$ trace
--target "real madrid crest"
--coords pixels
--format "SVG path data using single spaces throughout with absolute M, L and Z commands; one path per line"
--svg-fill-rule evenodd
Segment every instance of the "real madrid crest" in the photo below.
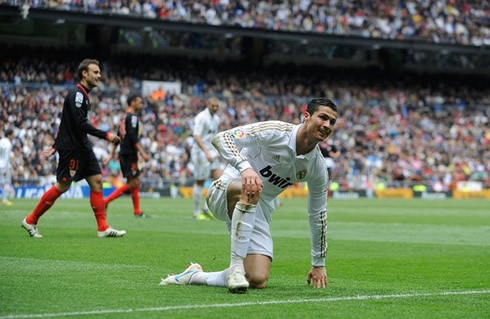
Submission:
M 297 172 L 296 174 L 296 178 L 298 179 L 302 179 L 305 178 L 306 174 L 307 174 L 307 170 L 306 169 L 302 169 L 302 170 Z

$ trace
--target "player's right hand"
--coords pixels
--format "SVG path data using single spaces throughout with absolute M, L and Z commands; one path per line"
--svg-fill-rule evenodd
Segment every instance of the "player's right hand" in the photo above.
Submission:
M 121 142 L 120 138 L 116 135 L 112 133 L 108 133 L 106 139 L 110 142 L 116 145 L 117 145 Z
M 242 194 L 245 195 L 252 196 L 252 197 L 256 194 L 258 194 L 263 188 L 263 184 L 261 179 L 258 175 L 252 168 L 248 168 L 241 173 L 242 190 Z
M 214 158 L 213 157 L 210 152 L 206 151 L 205 155 L 208 162 L 212 163 Z

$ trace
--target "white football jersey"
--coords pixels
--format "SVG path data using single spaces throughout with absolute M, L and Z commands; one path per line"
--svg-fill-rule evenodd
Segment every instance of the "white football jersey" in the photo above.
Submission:
M 3 137 L 0 141 L 0 168 L 9 168 L 11 164 L 10 163 L 10 159 L 11 155 L 12 145 L 9 139 L 5 137 Z
M 214 151 L 211 141 L 218 131 L 220 120 L 218 114 L 211 115 L 211 114 L 208 108 L 205 109 L 196 116 L 194 123 L 193 136 L 199 135 L 206 148 L 210 151 Z M 194 141 L 193 149 L 197 150 L 201 150 L 198 145 Z
M 225 170 L 226 173 L 238 176 L 241 172 L 248 168 L 252 167 L 261 178 L 264 186 L 261 195 L 261 199 L 272 205 L 273 200 L 289 186 L 299 182 L 308 182 L 308 210 L 312 240 L 312 252 L 313 264 L 320 266 L 325 264 L 327 245 L 326 237 L 327 219 L 326 215 L 328 175 L 324 160 L 318 145 L 311 151 L 304 155 L 296 155 L 296 142 L 298 131 L 301 126 L 278 121 L 268 121 L 243 126 L 219 133 L 213 140 L 213 144 L 218 151 L 229 164 Z

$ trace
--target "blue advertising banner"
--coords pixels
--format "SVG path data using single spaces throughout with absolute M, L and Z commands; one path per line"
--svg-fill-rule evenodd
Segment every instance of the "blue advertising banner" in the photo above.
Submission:
M 44 193 L 52 186 L 50 184 L 45 186 L 30 186 L 14 187 L 15 193 L 15 198 L 41 198 Z M 90 195 L 90 187 L 85 185 L 84 186 L 72 185 L 70 189 L 61 196 L 61 198 L 88 198 Z M 116 189 L 112 187 L 110 188 L 103 188 L 103 196 L 106 197 Z

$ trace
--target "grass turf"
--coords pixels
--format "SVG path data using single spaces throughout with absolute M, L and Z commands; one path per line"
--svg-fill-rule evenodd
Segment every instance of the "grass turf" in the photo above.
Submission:
M 330 200 L 328 213 L 329 241 L 328 265 L 329 289 L 314 289 L 306 285 L 306 276 L 310 266 L 310 236 L 305 199 L 284 200 L 283 205 L 273 216 L 272 227 L 275 255 L 268 288 L 264 290 L 251 290 L 245 295 L 231 295 L 226 288 L 200 286 L 172 287 L 158 286 L 159 279 L 169 273 L 182 271 L 188 261 L 198 262 L 208 271 L 220 270 L 227 267 L 229 258 L 229 238 L 224 223 L 219 221 L 196 222 L 192 218 L 192 200 L 142 199 L 142 208 L 152 219 L 133 218 L 130 198 L 125 197 L 111 203 L 107 218 L 113 227 L 128 230 L 125 238 L 96 239 L 95 221 L 88 200 L 58 200 L 54 207 L 44 215 L 39 224 L 43 239 L 32 239 L 20 226 L 20 222 L 34 207 L 36 200 L 16 200 L 13 207 L 0 206 L 0 318 L 57 317 L 62 316 L 92 318 L 170 318 L 253 318 L 307 318 L 317 316 L 333 318 L 486 318 L 490 318 L 490 221 L 489 200 L 353 200 Z M 467 291 L 486 292 L 457 295 L 438 295 L 447 292 L 463 292 Z M 405 297 L 383 296 L 409 294 Z

